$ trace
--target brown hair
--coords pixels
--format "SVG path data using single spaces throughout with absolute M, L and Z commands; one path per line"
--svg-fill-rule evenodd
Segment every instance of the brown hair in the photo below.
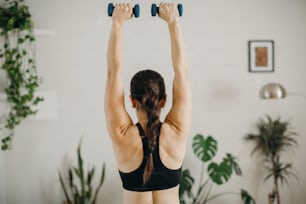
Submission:
M 149 155 L 147 159 L 143 176 L 143 182 L 145 185 L 150 178 L 154 167 L 153 163 L 153 159 L 152 152 L 156 145 L 156 140 L 159 129 L 160 122 L 158 113 L 160 109 L 159 102 L 166 97 L 165 92 L 165 86 L 164 81 L 161 75 L 155 71 L 149 70 L 140 71 L 134 75 L 131 81 L 131 86 L 130 88 L 131 96 L 140 102 L 142 108 L 147 114 L 148 119 L 145 131 L 147 140 L 147 148 L 149 151 Z

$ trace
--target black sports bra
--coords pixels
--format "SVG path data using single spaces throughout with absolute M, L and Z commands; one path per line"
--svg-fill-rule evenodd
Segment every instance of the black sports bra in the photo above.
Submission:
M 119 171 L 123 186 L 124 189 L 132 191 L 142 192 L 147 191 L 162 190 L 174 187 L 178 185 L 180 180 L 181 172 L 182 168 L 174 170 L 167 168 L 162 162 L 160 158 L 159 151 L 159 139 L 161 124 L 159 128 L 158 135 L 155 148 L 152 153 L 153 157 L 154 167 L 151 177 L 145 185 L 143 185 L 143 174 L 145 166 L 149 153 L 149 152 L 145 144 L 147 139 L 145 135 L 144 131 L 139 123 L 136 123 L 139 130 L 139 134 L 141 135 L 142 139 L 144 154 L 144 158 L 140 166 L 135 170 L 131 172 L 126 173 Z

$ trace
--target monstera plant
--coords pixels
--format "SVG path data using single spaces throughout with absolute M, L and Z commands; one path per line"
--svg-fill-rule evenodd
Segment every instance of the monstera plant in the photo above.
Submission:
M 240 193 L 236 192 L 225 192 L 217 194 L 211 195 L 212 187 L 215 185 L 219 186 L 220 185 L 227 183 L 233 174 L 240 176 L 243 174 L 235 156 L 229 153 L 228 152 L 220 163 L 212 161 L 216 154 L 218 150 L 218 143 L 212 136 L 208 136 L 206 139 L 203 135 L 199 134 L 193 138 L 192 148 L 195 155 L 201 162 L 201 171 L 199 180 L 199 185 L 194 193 L 195 184 L 195 180 L 191 174 L 190 170 L 188 169 L 183 170 L 182 177 L 181 177 L 179 193 L 180 197 L 180 204 L 188 204 L 186 203 L 194 204 L 205 204 L 223 195 L 229 194 L 233 194 L 240 195 L 242 200 L 246 204 L 255 204 L 254 200 L 245 190 L 241 189 Z M 206 179 L 204 179 L 205 173 L 205 169 L 208 176 Z
M 24 119 L 38 112 L 33 108 L 44 99 L 35 95 L 36 90 L 39 86 L 40 80 L 37 74 L 34 56 L 34 43 L 33 24 L 30 12 L 28 7 L 24 2 L 24 0 L 6 0 L 0 4 L 0 41 L 2 48 L 0 46 L 0 68 L 4 74 L 5 78 L 0 80 L 6 80 L 0 84 L 5 84 L 4 90 L 6 97 L 5 97 L 10 109 L 6 117 L 6 122 L 3 126 L 2 131 L 3 132 L 1 149 L 6 150 L 11 149 L 15 129 Z
M 257 133 L 252 133 L 248 134 L 245 138 L 247 141 L 251 141 L 255 143 L 255 146 L 252 153 L 257 152 L 261 153 L 264 157 L 264 161 L 266 164 L 267 173 L 265 181 L 273 177 L 273 184 L 274 184 L 272 192 L 268 194 L 268 198 L 272 204 L 275 200 L 279 204 L 281 203 L 279 191 L 279 184 L 288 183 L 289 176 L 297 177 L 295 173 L 291 162 L 283 162 L 280 158 L 286 150 L 290 150 L 297 145 L 296 137 L 297 133 L 293 131 L 288 121 L 281 121 L 280 118 L 274 119 L 273 120 L 270 116 L 266 116 L 266 120 L 261 118 L 257 124 Z

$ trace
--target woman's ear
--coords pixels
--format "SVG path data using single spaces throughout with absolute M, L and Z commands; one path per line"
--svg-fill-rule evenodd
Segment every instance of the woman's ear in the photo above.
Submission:
M 160 107 L 163 108 L 164 108 L 165 104 L 166 104 L 167 96 L 165 96 L 163 100 L 162 98 L 159 103 L 160 103 Z
M 137 100 L 130 95 L 130 97 L 129 95 L 132 105 L 133 108 L 136 108 Z

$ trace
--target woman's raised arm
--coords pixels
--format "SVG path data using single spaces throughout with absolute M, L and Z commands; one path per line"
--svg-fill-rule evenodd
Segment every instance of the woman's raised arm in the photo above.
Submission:
M 191 123 L 192 107 L 192 99 L 189 79 L 188 68 L 183 37 L 182 34 L 179 23 L 179 16 L 177 6 L 176 4 L 166 4 L 162 3 L 159 7 L 159 16 L 166 21 L 169 29 L 171 44 L 172 62 L 175 75 L 173 82 L 173 102 L 170 111 L 166 117 L 166 122 L 170 124 L 177 131 L 178 135 L 183 137 L 187 136 Z
M 112 17 L 112 26 L 110 34 L 107 55 L 107 74 L 105 96 L 105 100 L 104 107 L 107 125 L 108 130 L 112 140 L 115 142 L 119 140 L 124 134 L 127 128 L 132 125 L 132 121 L 125 108 L 124 99 L 124 89 L 122 77 L 122 46 L 123 30 L 124 22 L 132 17 L 132 9 L 131 5 L 127 4 L 119 4 L 115 6 Z

